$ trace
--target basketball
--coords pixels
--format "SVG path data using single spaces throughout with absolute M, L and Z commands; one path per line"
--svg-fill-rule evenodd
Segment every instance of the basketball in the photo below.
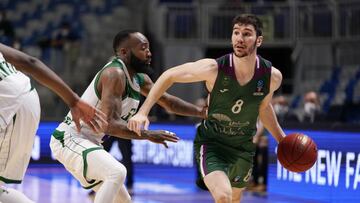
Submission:
M 295 172 L 303 172 L 309 169 L 313 166 L 317 159 L 317 146 L 315 142 L 308 136 L 301 133 L 293 133 L 288 135 L 278 144 L 277 151 L 277 155 L 278 159 L 283 167 L 290 171 Z

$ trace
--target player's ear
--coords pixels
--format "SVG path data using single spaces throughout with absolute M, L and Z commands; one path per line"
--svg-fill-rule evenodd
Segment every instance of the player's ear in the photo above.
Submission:
M 256 40 L 256 46 L 259 47 L 261 46 L 263 40 L 263 36 L 258 36 Z
M 121 48 L 118 50 L 118 54 L 121 55 L 126 56 L 128 51 L 126 48 Z

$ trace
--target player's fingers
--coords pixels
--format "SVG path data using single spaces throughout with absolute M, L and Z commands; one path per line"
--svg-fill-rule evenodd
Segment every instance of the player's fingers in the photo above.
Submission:
M 132 121 L 129 121 L 128 126 L 128 128 L 132 131 L 136 132 L 136 122 Z
M 130 131 L 133 131 L 132 125 L 132 121 L 130 120 L 129 122 L 128 120 L 127 127 Z
M 99 118 L 93 118 L 92 120 L 95 125 L 93 126 L 96 128 L 98 132 L 105 132 L 107 129 L 108 124 L 107 121 L 98 119 Z
M 100 117 L 98 118 L 106 119 L 106 114 L 101 111 L 96 109 L 95 112 L 95 116 Z
M 170 138 L 164 138 L 164 140 L 175 143 L 179 142 L 178 141 L 178 139 Z
M 144 128 L 144 122 L 135 122 L 135 130 L 138 135 L 141 136 L 141 132 Z
M 179 141 L 179 139 L 174 137 L 164 137 L 164 140 L 172 142 L 176 142 L 175 143 Z
M 108 125 L 106 124 L 108 124 L 106 119 L 106 115 L 102 112 L 100 111 L 96 111 L 95 114 L 94 119 L 99 123 Z
M 144 130 L 148 130 L 149 124 L 150 124 L 149 120 L 146 120 L 144 126 Z
M 141 127 L 138 125 L 137 124 L 135 132 L 139 135 L 137 136 L 141 136 Z
M 166 135 L 167 138 L 172 139 L 176 141 L 178 141 L 180 138 L 175 135 L 177 134 L 174 133 L 169 131 L 165 131 Z
M 77 131 L 80 132 L 81 126 L 80 127 L 80 122 L 78 118 L 73 118 L 73 120 L 76 126 Z
M 135 132 L 139 135 L 140 135 L 140 128 L 141 128 L 139 123 L 138 122 L 134 122 L 133 127 Z
M 166 142 L 161 143 L 163 144 L 165 148 L 168 148 L 168 146 Z
M 91 131 L 97 132 L 97 131 L 92 121 L 90 120 L 87 122 L 85 123 L 93 130 Z
M 164 140 L 176 143 L 177 142 L 180 140 L 176 137 L 173 137 L 169 136 L 171 137 L 167 136 L 162 136 L 161 138 Z
M 98 133 L 99 131 L 99 127 L 97 125 L 96 121 L 92 120 L 88 121 L 90 122 L 87 122 L 88 126 L 95 132 Z
M 176 134 L 175 133 L 170 131 L 167 131 L 165 132 L 169 134 L 167 135 L 178 138 Z

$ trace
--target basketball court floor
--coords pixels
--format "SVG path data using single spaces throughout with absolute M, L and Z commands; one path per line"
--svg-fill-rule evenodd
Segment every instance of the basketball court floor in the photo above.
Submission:
M 193 168 L 177 168 L 165 166 L 159 166 L 140 164 L 135 164 L 135 179 L 133 203 L 181 203 L 185 202 L 190 203 L 209 203 L 213 202 L 209 193 L 198 189 L 194 183 L 196 173 Z M 83 189 L 78 183 L 61 165 L 30 165 L 23 183 L 19 185 L 8 185 L 22 191 L 33 200 L 38 203 L 90 203 L 92 202 L 88 195 L 89 190 Z M 268 194 L 258 194 L 246 192 L 242 202 L 247 203 L 326 203 L 321 201 L 313 201 L 290 197 Z

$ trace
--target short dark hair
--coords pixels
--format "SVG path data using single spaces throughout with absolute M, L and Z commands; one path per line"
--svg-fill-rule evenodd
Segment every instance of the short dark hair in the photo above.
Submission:
M 250 14 L 242 14 L 238 15 L 234 18 L 232 23 L 232 27 L 234 27 L 235 24 L 252 25 L 254 26 L 257 36 L 262 36 L 262 32 L 263 26 L 262 22 L 256 15 Z
M 126 41 L 130 36 L 130 34 L 138 32 L 137 30 L 127 29 L 128 30 L 123 30 L 116 34 L 116 35 L 113 40 L 113 50 L 115 54 L 117 49 L 124 41 Z

